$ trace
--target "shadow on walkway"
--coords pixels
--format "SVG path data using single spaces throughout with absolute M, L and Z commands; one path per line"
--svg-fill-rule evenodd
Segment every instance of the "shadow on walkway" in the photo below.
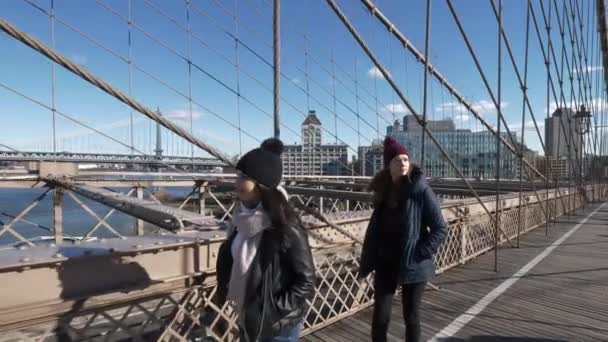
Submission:
M 558 339 L 537 338 L 531 337 L 516 337 L 496 336 L 480 335 L 476 335 L 465 339 L 461 338 L 446 338 L 438 339 L 438 341 L 445 342 L 566 342 L 566 340 Z

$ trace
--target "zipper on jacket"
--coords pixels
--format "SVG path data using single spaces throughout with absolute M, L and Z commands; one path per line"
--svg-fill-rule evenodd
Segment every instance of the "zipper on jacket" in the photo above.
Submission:
M 260 339 L 264 322 L 266 312 L 267 294 L 268 276 L 269 272 L 268 267 L 265 271 L 264 277 L 263 292 L 264 293 L 263 300 L 262 314 L 259 327 L 258 329 L 258 333 L 256 338 L 255 341 L 256 342 Z

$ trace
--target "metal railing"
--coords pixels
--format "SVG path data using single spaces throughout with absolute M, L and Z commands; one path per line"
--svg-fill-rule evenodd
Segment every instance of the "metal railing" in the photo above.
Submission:
M 7 341 L 12 338 L 40 341 L 45 336 L 65 335 L 77 340 L 101 338 L 112 340 L 128 337 L 137 340 L 184 341 L 211 336 L 219 340 L 232 341 L 237 336 L 235 317 L 229 305 L 218 307 L 211 301 L 215 292 L 214 267 L 217 250 L 224 238 L 216 234 L 211 238 L 174 246 L 155 243 L 149 247 L 141 246 L 132 256 L 114 252 L 113 258 L 120 264 L 137 263 L 147 270 L 153 279 L 144 286 L 115 286 L 106 288 L 84 298 L 59 301 L 52 305 L 45 301 L 19 305 L 22 320 L 8 314 L 16 310 L 16 306 L 0 308 L 1 317 L 13 317 L 11 322 L 1 322 L 0 341 Z M 372 305 L 373 287 L 370 278 L 358 279 L 358 264 L 359 246 L 353 244 L 349 237 L 322 223 L 309 221 L 310 238 L 317 269 L 317 287 L 304 323 L 303 335 L 317 330 Z M 449 233 L 435 260 L 438 274 L 463 263 L 494 248 L 494 227 L 485 212 L 476 201 L 460 201 L 443 204 L 443 214 L 449 225 Z M 530 193 L 524 193 L 520 204 L 518 194 L 503 196 L 500 206 L 501 226 L 506 235 L 501 238 L 501 244 L 544 224 L 545 216 L 536 197 Z M 542 198 L 551 215 L 564 215 L 568 209 L 565 203 L 573 203 L 572 209 L 581 207 L 583 200 L 578 191 L 572 192 L 562 188 L 559 192 L 554 190 Z M 174 252 L 182 256 L 195 255 L 199 264 L 196 270 L 176 275 L 181 267 L 178 263 L 158 277 L 153 277 L 159 271 L 148 258 L 161 258 L 169 261 Z M 354 236 L 362 237 L 367 226 L 370 212 L 365 209 L 335 217 L 334 222 Z M 13 270 L 14 281 L 7 284 L 9 293 L 11 284 L 18 284 L 33 271 L 32 265 L 23 268 L 3 269 L 4 273 Z M 608 185 L 587 188 L 589 198 L 608 199 Z M 486 205 L 493 211 L 494 197 L 486 197 Z M 62 267 L 58 259 L 53 267 Z

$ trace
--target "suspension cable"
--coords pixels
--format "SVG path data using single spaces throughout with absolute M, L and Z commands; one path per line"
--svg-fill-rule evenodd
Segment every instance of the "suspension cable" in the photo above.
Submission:
M 458 102 L 466 108 L 468 112 L 474 115 L 479 122 L 490 132 L 494 135 L 497 136 L 496 132 L 490 123 L 475 109 L 473 104 L 465 99 L 465 97 L 453 86 L 446 79 L 436 68 L 432 63 L 428 63 L 428 70 L 438 81 L 446 89 L 456 98 Z M 401 42 L 408 51 L 410 51 L 419 62 L 424 63 L 425 59 L 424 57 L 413 45 L 378 8 L 371 0 L 360 0 L 381 22 L 384 26 L 392 32 L 393 36 Z M 499 138 L 505 146 L 513 153 L 517 153 L 517 150 L 503 137 L 499 135 Z M 537 174 L 543 181 L 546 177 L 540 172 L 529 162 L 525 160 L 526 165 Z
M 198 139 L 164 117 L 159 115 L 153 111 L 104 81 L 96 77 L 84 68 L 77 65 L 68 59 L 47 46 L 32 36 L 21 31 L 0 17 L 0 30 L 42 54 L 56 63 L 61 65 L 73 73 L 112 96 L 165 127 L 228 165 L 232 165 L 232 161 L 221 152 L 214 147 Z
M 418 122 L 420 125 L 422 120 L 420 115 L 405 97 L 394 81 L 392 77 L 369 48 L 363 39 L 356 30 L 334 0 L 326 0 L 335 13 L 343 23 L 358 43 L 387 81 Z M 437 147 L 440 152 L 446 160 L 450 163 L 451 167 L 455 170 L 482 207 L 494 225 L 500 229 L 510 245 L 511 243 L 510 239 L 497 224 L 489 210 L 485 204 L 481 199 L 475 190 L 470 184 L 460 169 L 456 165 L 449 155 L 426 126 L 423 126 L 429 137 Z

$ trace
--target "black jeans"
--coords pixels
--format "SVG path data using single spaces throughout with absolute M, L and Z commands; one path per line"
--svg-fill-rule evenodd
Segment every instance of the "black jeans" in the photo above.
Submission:
M 390 320 L 393 299 L 397 286 L 398 281 L 397 276 L 398 272 L 377 270 L 375 274 L 374 281 L 375 292 L 374 297 L 375 302 L 374 306 L 372 326 L 372 342 L 382 342 L 387 341 L 387 333 Z M 422 296 L 426 285 L 426 282 L 411 284 L 402 284 L 402 303 L 403 313 L 406 329 L 406 342 L 418 342 L 420 339 L 420 324 L 419 313 Z

